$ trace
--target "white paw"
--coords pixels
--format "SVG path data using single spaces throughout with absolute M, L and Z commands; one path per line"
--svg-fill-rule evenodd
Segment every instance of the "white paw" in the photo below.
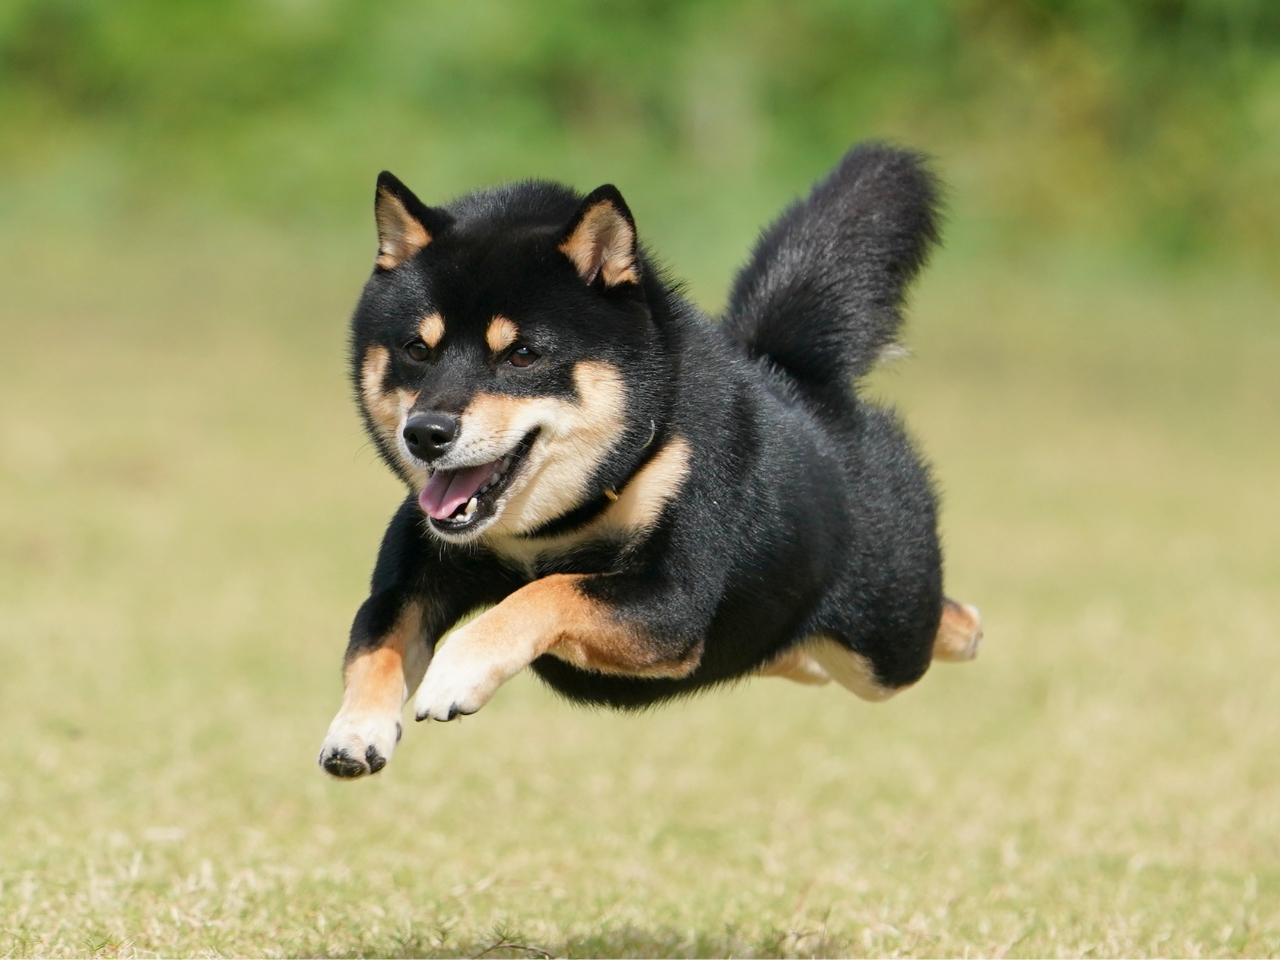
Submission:
M 482 655 L 476 655 L 460 636 L 456 635 L 437 650 L 417 693 L 414 702 L 416 718 L 420 721 L 428 718 L 443 721 L 453 720 L 456 716 L 475 713 L 489 701 L 498 688 L 507 678 L 501 667 Z
M 351 779 L 378 772 L 387 764 L 402 733 L 401 722 L 395 717 L 370 715 L 346 716 L 340 713 L 331 724 L 318 758 L 320 765 L 334 777 Z

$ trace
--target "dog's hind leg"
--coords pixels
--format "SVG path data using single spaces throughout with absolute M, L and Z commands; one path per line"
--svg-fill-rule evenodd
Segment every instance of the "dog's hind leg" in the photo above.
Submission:
M 805 644 L 804 650 L 835 681 L 864 700 L 876 702 L 885 700 L 906 687 L 887 686 L 878 679 L 871 660 L 867 657 L 855 652 L 831 637 L 820 634 Z
M 807 652 L 803 646 L 795 646 L 788 649 L 760 669 L 756 674 L 763 677 L 780 677 L 807 685 L 823 685 L 831 681 L 831 676 L 816 659 Z
M 808 670 L 805 661 L 861 698 L 872 701 L 883 701 L 911 685 L 889 686 L 878 680 L 871 660 L 857 653 L 828 636 L 819 635 L 800 646 L 788 651 L 760 671 L 761 675 L 782 676 L 810 683 L 820 683 L 824 680 L 804 680 L 795 674 Z M 932 645 L 932 659 L 962 663 L 976 657 L 982 636 L 981 619 L 976 607 L 944 599 L 940 623 Z
M 976 658 L 983 635 L 979 611 L 974 606 L 946 599 L 943 604 L 942 615 L 933 646 L 932 659 L 953 662 L 963 662 Z

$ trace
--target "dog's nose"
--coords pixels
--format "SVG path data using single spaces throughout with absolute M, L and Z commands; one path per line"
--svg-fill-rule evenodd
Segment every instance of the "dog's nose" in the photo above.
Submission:
M 440 412 L 431 412 L 413 416 L 407 422 L 403 431 L 403 437 L 410 452 L 419 459 L 430 462 L 445 454 L 458 435 L 460 423 L 459 418 L 451 414 Z

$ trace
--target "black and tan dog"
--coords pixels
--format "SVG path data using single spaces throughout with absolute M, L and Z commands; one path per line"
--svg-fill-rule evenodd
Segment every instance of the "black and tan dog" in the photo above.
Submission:
M 632 214 L 613 185 L 582 196 L 560 185 L 531 181 L 463 197 L 447 207 L 426 207 L 390 173 L 379 177 L 375 200 L 380 252 L 352 322 L 353 375 L 366 425 L 381 455 L 409 488 L 383 539 L 368 598 L 356 616 L 345 661 L 345 695 L 319 754 L 324 769 L 342 778 L 380 771 L 401 737 L 401 706 L 416 689 L 416 718 L 446 720 L 481 709 L 501 684 L 529 665 L 553 688 L 573 700 L 625 708 L 643 706 L 754 673 L 820 683 L 832 678 L 862 697 L 878 701 L 919 680 L 932 659 L 969 659 L 981 634 L 976 609 L 943 598 L 935 503 L 928 476 L 892 412 L 861 401 L 853 385 L 895 341 L 903 293 L 936 237 L 935 187 L 916 156 L 879 145 L 863 145 L 765 232 L 735 284 L 723 323 L 713 324 L 677 292 L 638 244 Z M 461 618 L 488 606 L 480 615 L 438 642 Z

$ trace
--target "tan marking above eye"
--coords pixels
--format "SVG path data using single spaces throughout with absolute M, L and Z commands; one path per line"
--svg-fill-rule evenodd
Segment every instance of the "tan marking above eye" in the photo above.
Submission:
M 432 313 L 421 320 L 418 326 L 418 335 L 426 345 L 433 349 L 438 345 L 443 337 L 445 328 L 442 316 L 438 313 Z
M 506 317 L 497 314 L 490 322 L 486 332 L 486 342 L 493 353 L 500 354 L 518 340 L 518 330 L 514 323 Z

